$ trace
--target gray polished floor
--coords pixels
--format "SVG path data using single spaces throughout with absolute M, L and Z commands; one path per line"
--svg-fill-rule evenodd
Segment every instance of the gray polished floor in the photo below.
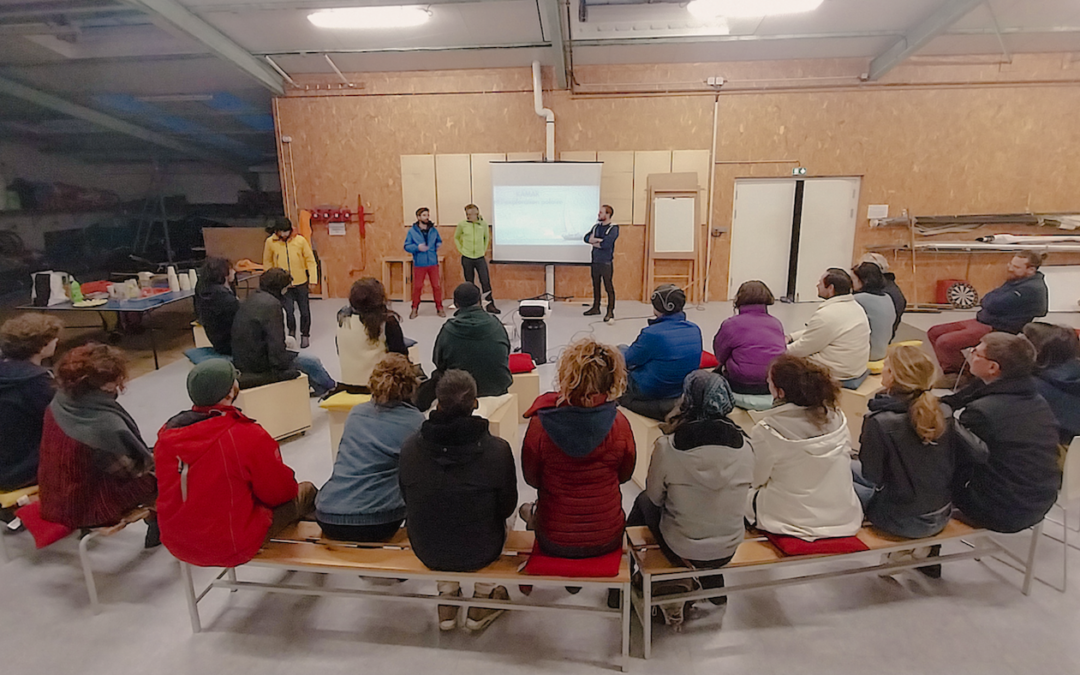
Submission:
M 73 537 L 36 552 L 27 534 L 7 538 L 13 560 L 0 568 L 0 650 L 4 672 L 94 675 L 172 673 L 288 674 L 303 673 L 589 673 L 607 669 L 619 646 L 615 622 L 533 613 L 508 614 L 479 636 L 457 633 L 439 636 L 433 610 L 396 603 L 213 591 L 202 604 L 205 633 L 191 636 L 176 563 L 164 549 L 143 552 L 141 524 L 103 541 L 91 549 L 104 611 L 91 616 L 78 564 L 77 543 Z M 1019 592 L 1020 574 L 995 560 L 947 565 L 942 580 L 929 580 L 912 571 L 887 579 L 866 576 L 734 596 L 723 619 L 708 605 L 679 636 L 659 627 L 651 661 L 633 659 L 631 672 L 697 674 L 732 673 L 836 675 L 840 673 L 1080 674 L 1080 559 L 1074 553 L 1069 570 L 1075 583 L 1065 595 L 1037 581 L 1029 598 Z M 164 420 L 188 405 L 183 383 L 189 365 L 178 362 L 132 382 L 122 400 L 138 421 L 149 443 Z M 602 341 L 630 342 L 652 312 L 641 303 L 619 303 L 620 320 L 613 327 L 581 316 L 581 307 L 560 305 L 548 325 L 549 354 L 553 359 L 568 341 L 592 330 Z M 324 483 L 331 469 L 327 421 L 313 403 L 315 425 L 307 435 L 282 445 L 282 454 L 301 479 Z M 339 301 L 316 301 L 312 352 L 322 357 L 333 375 L 337 372 L 332 326 Z M 429 304 L 418 319 L 405 322 L 406 334 L 420 341 L 430 373 L 430 347 L 440 324 Z M 1038 575 L 1060 586 L 1062 546 L 1044 537 Z M 703 328 L 706 344 L 731 307 L 725 302 L 688 313 Z M 775 306 L 774 311 L 791 331 L 799 327 L 813 310 L 813 305 Z M 950 315 L 918 315 L 900 336 L 913 337 L 933 323 L 965 317 Z M 585 604 L 603 602 L 599 595 L 583 592 L 573 600 Z M 628 507 L 638 490 L 627 484 L 623 496 Z M 1027 534 L 1008 539 L 1017 549 L 1027 545 Z M 553 364 L 540 367 L 545 386 L 551 379 Z M 360 588 L 369 583 L 359 578 L 342 582 Z M 510 322 L 510 303 L 502 303 L 504 321 Z M 273 578 L 277 575 L 263 570 L 251 576 Z M 522 484 L 522 502 L 534 494 Z M 546 593 L 565 599 L 563 591 L 536 591 Z M 634 653 L 641 653 L 635 628 Z

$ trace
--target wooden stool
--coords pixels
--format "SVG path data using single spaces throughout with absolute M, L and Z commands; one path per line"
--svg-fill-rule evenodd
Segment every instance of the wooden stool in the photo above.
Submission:
M 475 414 L 488 420 L 490 433 L 507 441 L 515 453 L 519 450 L 518 435 L 520 421 L 518 397 L 515 393 L 509 393 L 501 396 L 489 397 L 481 397 L 477 400 L 479 406 Z
M 330 428 L 330 445 L 332 462 L 335 462 L 347 418 L 353 407 L 371 400 L 370 394 L 350 394 L 346 392 L 341 392 L 320 402 L 318 407 L 327 410 Z
M 868 402 L 882 387 L 880 375 L 870 375 L 857 390 L 841 388 L 840 407 L 845 414 L 852 441 L 852 447 L 858 450 L 863 418 L 868 410 Z
M 635 441 L 636 451 L 636 462 L 632 480 L 641 488 L 645 488 L 649 464 L 656 440 L 663 434 L 659 428 L 660 422 L 643 416 L 622 407 L 618 408 L 630 423 Z
M 213 347 L 207 336 L 204 328 L 197 320 L 191 323 L 195 348 L 202 348 Z
M 312 425 L 312 417 L 309 400 L 309 385 L 307 376 L 302 374 L 297 378 L 269 384 L 240 391 L 234 405 L 248 417 L 256 421 L 276 440 L 306 432 Z
M 514 374 L 512 383 L 509 389 L 509 393 L 516 394 L 518 401 L 518 409 L 517 413 L 519 422 L 540 394 L 540 380 L 538 371 L 534 370 L 530 372 Z

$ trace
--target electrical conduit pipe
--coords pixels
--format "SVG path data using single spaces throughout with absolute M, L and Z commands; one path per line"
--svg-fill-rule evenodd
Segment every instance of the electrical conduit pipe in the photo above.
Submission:
M 539 61 L 532 61 L 534 108 L 537 115 L 545 118 L 546 143 L 544 162 L 555 162 L 555 117 L 553 111 L 543 106 L 541 83 L 541 67 Z

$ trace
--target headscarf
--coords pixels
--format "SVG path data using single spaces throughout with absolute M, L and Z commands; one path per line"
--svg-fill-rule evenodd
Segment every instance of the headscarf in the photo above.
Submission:
M 698 370 L 691 373 L 684 379 L 683 392 L 680 404 L 679 417 L 686 421 L 698 421 L 726 417 L 734 408 L 734 397 L 727 380 L 721 375 L 709 370 Z

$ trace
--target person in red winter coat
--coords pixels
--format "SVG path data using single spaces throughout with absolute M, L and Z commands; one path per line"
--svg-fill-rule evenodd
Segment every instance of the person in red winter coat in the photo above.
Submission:
M 627 375 L 624 359 L 617 348 L 602 344 L 590 337 L 570 344 L 560 357 L 557 369 L 557 391 L 540 395 L 525 415 L 529 423 L 522 450 L 522 471 L 526 482 L 538 490 L 537 503 L 523 506 L 521 515 L 535 532 L 540 549 L 547 555 L 568 558 L 585 558 L 603 555 L 621 547 L 625 522 L 620 485 L 631 479 L 636 460 L 635 443 L 629 422 L 616 407 L 616 400 L 626 388 Z
M 188 375 L 187 388 L 194 407 L 171 418 L 160 430 L 154 452 L 159 491 L 157 507 L 162 542 L 177 559 L 202 567 L 233 567 L 250 561 L 268 538 L 312 512 L 317 489 L 309 482 L 297 484 L 292 470 L 282 461 L 277 442 L 258 424 L 232 405 L 239 391 L 234 368 L 226 359 L 211 359 L 197 365 Z

